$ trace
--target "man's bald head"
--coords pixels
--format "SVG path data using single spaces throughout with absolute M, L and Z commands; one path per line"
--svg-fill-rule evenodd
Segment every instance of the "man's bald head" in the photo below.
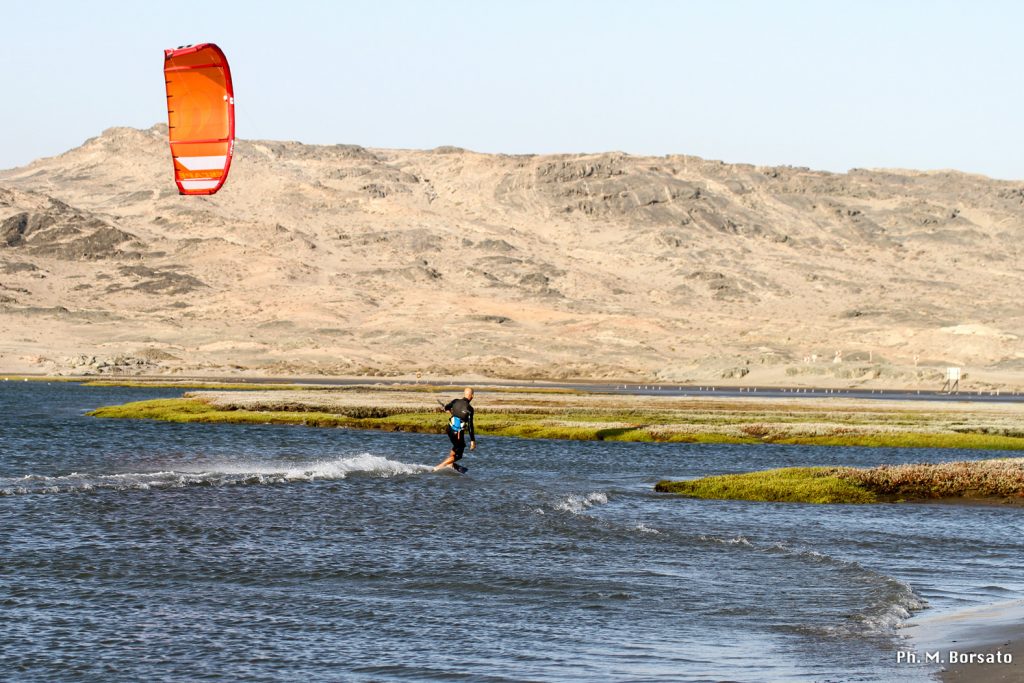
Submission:
M 474 395 L 474 390 L 470 387 L 468 387 L 464 389 L 464 397 L 468 400 L 472 400 Z

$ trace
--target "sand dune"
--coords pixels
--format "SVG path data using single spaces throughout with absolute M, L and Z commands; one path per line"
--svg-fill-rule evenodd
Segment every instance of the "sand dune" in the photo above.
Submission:
M 70 152 L 0 173 L 0 370 L 69 373 L 343 374 L 589 378 L 835 385 L 941 386 L 945 365 L 963 366 L 977 387 L 1024 385 L 1024 267 L 1024 185 L 949 171 L 857 170 L 838 175 L 800 168 L 733 165 L 686 156 L 636 157 L 619 153 L 533 156 L 484 155 L 450 147 L 421 151 L 304 145 L 296 142 L 240 141 L 226 188 L 212 198 L 179 197 L 171 181 L 164 125 L 147 130 L 111 129 Z

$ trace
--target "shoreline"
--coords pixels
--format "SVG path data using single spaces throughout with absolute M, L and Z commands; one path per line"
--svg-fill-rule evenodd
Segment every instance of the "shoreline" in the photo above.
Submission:
M 245 376 L 219 375 L 174 376 L 156 375 L 60 375 L 0 373 L 0 381 L 58 382 L 77 383 L 90 386 L 175 388 L 227 388 L 272 390 L 286 388 L 298 390 L 307 388 L 386 387 L 397 389 L 460 389 L 467 385 L 532 391 L 559 390 L 645 396 L 692 396 L 827 399 L 868 399 L 910 401 L 1024 403 L 1024 390 L 1015 387 L 966 389 L 949 392 L 912 386 L 867 387 L 855 385 L 816 386 L 800 384 L 759 385 L 719 381 L 700 382 L 686 381 L 681 382 L 595 379 L 582 378 L 569 380 L 523 379 L 475 376 L 439 378 L 418 378 L 411 376 Z
M 915 616 L 902 626 L 912 646 L 906 651 L 915 658 L 917 664 L 928 664 L 927 656 L 938 656 L 941 667 L 937 678 L 944 683 L 993 683 L 1019 680 L 1021 669 L 1024 664 L 1024 598 L 930 616 Z M 950 663 L 952 653 L 956 653 L 957 659 L 974 654 L 976 658 L 1002 661 L 963 663 Z

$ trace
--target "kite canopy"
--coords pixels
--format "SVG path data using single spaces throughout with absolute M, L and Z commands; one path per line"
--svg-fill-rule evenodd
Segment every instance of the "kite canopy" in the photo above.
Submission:
M 170 146 L 173 159 L 175 179 L 180 195 L 208 195 L 216 193 L 226 180 L 233 153 L 235 129 L 233 92 L 230 71 L 225 55 L 215 44 L 206 43 L 165 51 L 164 71 L 166 86 Z

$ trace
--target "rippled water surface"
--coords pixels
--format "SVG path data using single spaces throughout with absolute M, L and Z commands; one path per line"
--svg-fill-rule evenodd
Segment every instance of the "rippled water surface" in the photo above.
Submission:
M 689 500 L 652 493 L 656 480 L 790 465 L 878 463 L 992 457 L 991 453 L 882 449 L 596 443 L 480 438 L 480 451 L 467 454 L 468 476 L 428 472 L 446 451 L 446 437 L 267 426 L 191 425 L 99 420 L 83 415 L 91 407 L 181 392 L 0 382 L 0 607 L 0 666 L 5 678 L 23 680 L 313 680 L 860 681 L 929 680 L 930 670 L 897 665 L 895 653 L 905 643 L 897 626 L 915 609 L 947 610 L 1019 597 L 1024 590 L 1018 568 L 1024 545 L 1019 508 L 936 505 L 814 506 Z M 486 411 L 486 393 L 475 401 Z

